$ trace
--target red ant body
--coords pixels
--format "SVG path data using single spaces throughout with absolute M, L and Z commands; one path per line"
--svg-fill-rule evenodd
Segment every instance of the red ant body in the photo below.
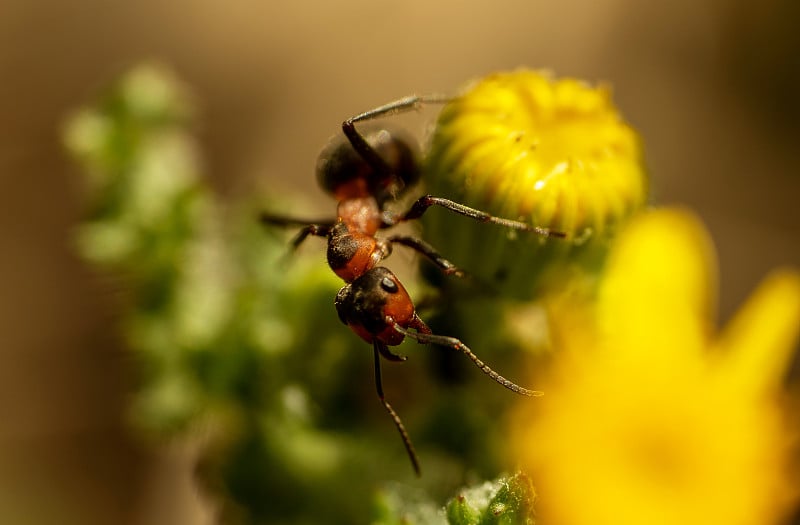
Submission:
M 521 395 L 534 396 L 540 393 L 519 386 L 496 373 L 458 339 L 434 334 L 416 313 L 413 302 L 403 286 L 390 269 L 377 265 L 390 254 L 394 243 L 412 248 L 428 259 L 445 273 L 460 276 L 465 274 L 420 238 L 395 234 L 382 240 L 376 237 L 379 231 L 403 222 L 419 218 L 430 207 L 435 205 L 476 220 L 545 236 L 564 237 L 563 233 L 497 217 L 446 199 L 427 195 L 420 198 L 404 213 L 398 215 L 387 210 L 385 205 L 419 180 L 420 172 L 414 148 L 400 134 L 381 128 L 362 135 L 355 129 L 355 123 L 419 107 L 424 103 L 440 103 L 448 100 L 441 97 L 408 97 L 348 119 L 342 125 L 346 140 L 334 141 L 321 153 L 317 165 L 318 182 L 338 201 L 336 220 L 308 221 L 264 214 L 259 218 L 266 224 L 303 227 L 292 243 L 296 249 L 309 235 L 327 237 L 327 258 L 331 269 L 347 283 L 337 294 L 335 305 L 341 321 L 360 337 L 373 345 L 377 394 L 400 433 L 415 471 L 420 474 L 419 462 L 408 435 L 399 417 L 384 398 L 379 357 L 392 361 L 404 361 L 406 357 L 392 353 L 388 347 L 399 345 L 407 336 L 422 344 L 429 343 L 453 348 L 466 354 L 481 370 L 503 386 Z

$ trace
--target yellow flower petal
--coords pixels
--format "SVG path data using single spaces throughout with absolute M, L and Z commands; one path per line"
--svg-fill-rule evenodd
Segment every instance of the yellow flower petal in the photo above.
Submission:
M 676 209 L 661 209 L 638 215 L 620 235 L 613 248 L 600 292 L 598 318 L 601 331 L 610 338 L 609 345 L 616 352 L 633 351 L 637 353 L 648 352 L 647 359 L 675 359 L 677 354 L 682 352 L 699 353 L 705 346 L 710 332 L 713 304 L 716 299 L 716 263 L 713 247 L 704 228 L 697 218 L 687 211 Z
M 718 343 L 711 329 L 711 307 L 716 297 L 713 251 L 702 225 L 686 211 L 664 209 L 645 213 L 631 223 L 612 246 L 609 264 L 595 306 L 572 307 L 562 296 L 556 306 L 560 317 L 553 324 L 553 340 L 560 346 L 548 373 L 536 383 L 546 394 L 534 403 L 521 402 L 512 422 L 513 446 L 540 493 L 538 513 L 542 521 L 562 525 L 760 525 L 780 523 L 798 499 L 798 473 L 791 460 L 792 429 L 786 426 L 794 417 L 780 401 L 782 378 L 798 336 L 800 321 L 800 275 L 785 270 L 772 277 L 749 300 Z
M 800 274 L 790 270 L 781 270 L 774 273 L 765 280 L 723 332 L 718 342 L 720 356 L 723 360 L 720 366 L 727 367 L 728 382 L 735 382 L 737 388 L 746 393 L 766 393 L 780 385 L 791 359 L 800 328 Z

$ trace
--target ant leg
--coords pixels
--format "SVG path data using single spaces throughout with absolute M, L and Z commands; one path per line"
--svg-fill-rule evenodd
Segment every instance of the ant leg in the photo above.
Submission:
M 398 216 L 394 216 L 384 212 L 383 227 L 389 227 L 399 223 L 420 218 L 431 206 L 439 206 L 456 213 L 483 223 L 490 223 L 514 229 L 533 232 L 546 237 L 557 237 L 562 238 L 566 237 L 566 233 L 532 225 L 522 222 L 493 216 L 486 212 L 472 208 L 445 198 L 426 195 L 417 200 L 405 213 Z
M 425 104 L 443 104 L 452 101 L 454 97 L 441 94 L 431 94 L 427 95 L 410 95 L 364 112 L 348 119 L 344 122 L 351 124 L 357 122 L 363 121 L 419 109 Z
M 310 226 L 315 225 L 321 228 L 323 227 L 328 228 L 332 227 L 337 220 L 328 218 L 319 220 L 311 220 L 288 217 L 281 215 L 273 215 L 266 212 L 259 213 L 259 220 L 262 224 L 282 227 L 305 226 Z
M 492 379 L 506 388 L 518 394 L 528 396 L 542 396 L 543 392 L 531 390 L 520 386 L 498 374 L 476 356 L 466 345 L 456 338 L 452 337 L 420 332 L 414 332 L 407 330 L 396 323 L 392 324 L 396 331 L 421 343 L 426 344 L 430 343 L 451 348 L 458 350 L 467 355 L 472 362 Z
M 296 250 L 309 235 L 323 237 L 327 236 L 335 221 L 329 220 L 312 221 L 268 214 L 264 212 L 259 215 L 260 222 L 265 225 L 272 225 L 281 227 L 304 226 L 292 241 L 292 249 Z
M 295 237 L 292 242 L 292 250 L 297 250 L 306 238 L 310 235 L 322 237 L 327 237 L 330 228 L 329 227 L 317 224 L 311 224 L 300 230 L 300 232 Z
M 384 355 L 388 350 L 385 344 L 377 341 L 373 341 L 374 353 L 375 381 L 377 392 L 379 399 L 389 414 L 396 426 L 404 445 L 417 477 L 421 476 L 421 472 L 417 455 L 409 436 L 400 418 L 390 405 L 385 399 L 382 385 L 380 361 L 380 355 Z
M 458 277 L 465 277 L 466 273 L 441 255 L 432 246 L 421 239 L 415 237 L 400 235 L 395 235 L 388 238 L 389 242 L 403 245 L 416 251 L 428 259 L 442 271 L 446 275 L 454 275 Z
M 390 351 L 387 345 L 380 343 L 376 345 L 382 356 L 388 360 L 394 362 L 402 362 L 407 360 L 407 356 L 396 354 Z
M 391 170 L 384 160 L 355 128 L 355 123 L 382 117 L 413 110 L 417 110 L 425 104 L 439 104 L 449 102 L 453 98 L 442 95 L 428 95 L 422 96 L 412 95 L 375 108 L 345 120 L 342 125 L 343 132 L 353 147 L 369 165 L 379 173 L 389 175 Z

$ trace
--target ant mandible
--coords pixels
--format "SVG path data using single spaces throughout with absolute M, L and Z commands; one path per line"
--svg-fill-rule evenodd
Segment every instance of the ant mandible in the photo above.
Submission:
M 387 268 L 378 264 L 391 253 L 394 243 L 414 249 L 448 275 L 464 276 L 464 272 L 442 256 L 430 245 L 420 238 L 403 235 L 392 235 L 382 239 L 376 237 L 378 231 L 421 217 L 431 206 L 438 206 L 478 221 L 549 237 L 564 237 L 565 233 L 498 217 L 444 198 L 426 195 L 417 199 L 405 213 L 395 214 L 385 207 L 419 180 L 421 170 L 410 142 L 399 134 L 384 127 L 362 134 L 355 127 L 356 123 L 418 108 L 427 103 L 446 103 L 450 98 L 435 95 L 406 97 L 344 120 L 342 127 L 346 139 L 334 140 L 320 154 L 316 168 L 319 185 L 338 201 L 336 219 L 311 221 L 264 213 L 260 215 L 261 222 L 270 225 L 303 227 L 291 243 L 295 249 L 310 235 L 327 238 L 327 258 L 330 268 L 347 283 L 337 294 L 335 305 L 339 318 L 356 334 L 373 346 L 376 389 L 379 399 L 397 427 L 416 474 L 420 475 L 419 461 L 409 436 L 400 418 L 385 398 L 382 385 L 380 359 L 403 362 L 407 357 L 392 353 L 388 347 L 398 345 L 407 337 L 422 343 L 450 347 L 464 353 L 476 366 L 499 384 L 520 395 L 537 396 L 541 393 L 520 386 L 498 374 L 476 356 L 466 345 L 456 338 L 433 334 L 431 330 L 417 315 L 412 300 L 396 276 Z

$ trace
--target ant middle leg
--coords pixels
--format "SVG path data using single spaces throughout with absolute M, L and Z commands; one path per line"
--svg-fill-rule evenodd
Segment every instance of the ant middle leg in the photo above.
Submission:
M 354 116 L 344 121 L 342 125 L 342 130 L 353 147 L 370 166 L 378 172 L 385 175 L 390 175 L 392 171 L 385 161 L 358 131 L 355 126 L 356 123 L 405 112 L 419 109 L 425 104 L 441 104 L 449 102 L 453 98 L 443 95 L 436 94 L 419 96 L 415 95 L 402 98 Z
M 439 206 L 453 212 L 480 222 L 494 224 L 513 229 L 532 232 L 545 237 L 556 237 L 563 238 L 567 235 L 563 232 L 532 225 L 519 221 L 496 217 L 488 213 L 445 198 L 426 195 L 421 197 L 404 213 L 399 215 L 384 213 L 383 220 L 383 227 L 390 227 L 401 222 L 418 219 L 432 206 Z

